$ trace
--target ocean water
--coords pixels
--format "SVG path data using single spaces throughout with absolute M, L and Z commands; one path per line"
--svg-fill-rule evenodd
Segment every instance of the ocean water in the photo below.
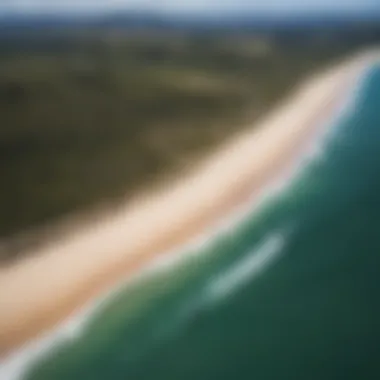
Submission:
M 144 380 L 295 379 L 380 379 L 380 67 L 374 65 L 365 75 L 353 100 L 334 122 L 323 140 L 319 152 L 285 188 L 268 200 L 261 209 L 249 212 L 237 222 L 201 245 L 187 249 L 198 255 L 188 254 L 183 262 L 169 270 L 157 272 L 120 291 L 101 305 L 87 321 L 60 340 L 26 368 L 23 378 L 30 380 L 118 380 L 133 379 Z

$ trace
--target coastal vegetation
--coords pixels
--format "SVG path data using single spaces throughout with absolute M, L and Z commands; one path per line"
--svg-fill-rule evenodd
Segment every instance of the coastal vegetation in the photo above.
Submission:
M 0 261 L 17 256 L 17 236 L 21 233 L 41 228 L 75 212 L 93 209 L 127 199 L 140 192 L 147 185 L 168 179 L 167 175 L 194 165 L 213 147 L 248 127 L 266 113 L 298 83 L 313 72 L 361 48 L 374 45 L 380 32 L 372 25 L 358 38 L 342 39 L 342 33 L 310 33 L 306 39 L 301 30 L 292 34 L 244 32 L 163 30 L 133 30 L 113 27 L 98 29 L 79 28 L 73 29 L 24 30 L 16 34 L 1 32 L 0 43 L 0 235 L 4 249 L 0 250 Z

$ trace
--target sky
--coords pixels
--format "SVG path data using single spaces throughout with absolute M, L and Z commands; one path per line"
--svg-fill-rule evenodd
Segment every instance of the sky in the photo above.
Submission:
M 380 11 L 380 0 L 0 0 L 0 13 L 11 12 L 25 12 L 29 13 L 73 11 L 74 12 L 92 11 L 90 12 L 116 11 L 120 9 L 151 10 L 160 12 L 193 13 L 253 12 L 293 13 L 300 12 L 351 12 L 372 10 L 376 10 Z

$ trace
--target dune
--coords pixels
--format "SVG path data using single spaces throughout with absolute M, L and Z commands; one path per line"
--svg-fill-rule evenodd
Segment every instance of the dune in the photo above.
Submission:
M 321 127 L 344 101 L 363 71 L 377 58 L 377 53 L 370 52 L 358 55 L 310 79 L 272 113 L 257 125 L 216 150 L 195 170 L 173 183 L 134 202 L 121 207 L 118 211 L 91 225 L 82 226 L 70 235 L 39 248 L 17 263 L 0 269 L 0 354 L 4 357 L 16 350 L 29 341 L 52 329 L 99 295 L 146 267 L 149 263 L 162 257 L 197 238 L 205 229 L 230 215 L 235 208 L 249 199 L 259 203 L 264 190 L 280 175 L 297 166 L 306 146 L 316 141 L 321 133 Z

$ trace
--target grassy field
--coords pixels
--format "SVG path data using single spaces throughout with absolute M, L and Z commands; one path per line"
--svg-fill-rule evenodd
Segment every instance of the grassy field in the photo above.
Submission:
M 270 109 L 300 81 L 312 72 L 354 50 L 355 46 L 332 46 L 316 45 L 309 48 L 281 45 L 251 36 L 240 38 L 185 36 L 133 36 L 113 33 L 109 35 L 92 35 L 80 34 L 66 36 L 62 44 L 17 48 L 17 43 L 4 45 L 0 59 L 0 236 L 4 242 L 22 232 L 48 225 L 55 220 L 79 210 L 90 210 L 104 204 L 116 204 L 119 199 L 127 199 L 141 190 L 146 185 L 167 177 L 161 176 L 189 167 L 206 154 L 210 148 L 245 128 Z M 0 260 L 16 254 L 5 248 L 0 254 Z

